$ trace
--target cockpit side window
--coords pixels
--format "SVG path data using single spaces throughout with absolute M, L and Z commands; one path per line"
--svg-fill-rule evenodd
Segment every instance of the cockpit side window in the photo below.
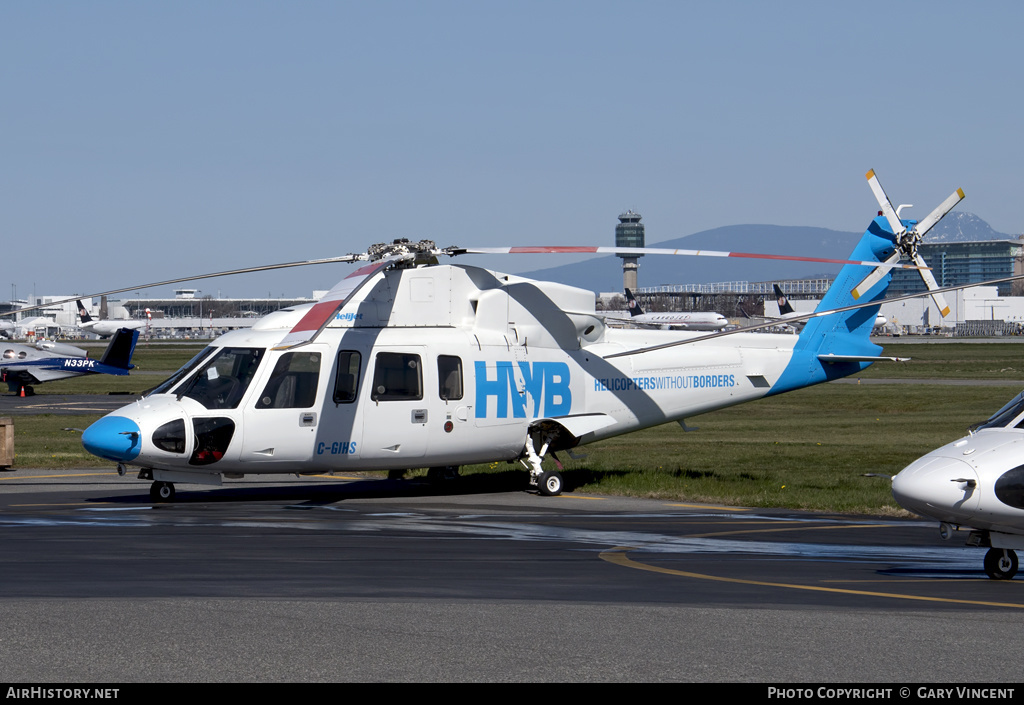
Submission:
M 292 352 L 284 354 L 278 359 L 270 379 L 256 403 L 256 409 L 277 408 L 308 408 L 313 406 L 316 399 L 320 369 L 321 354 L 317 352 Z
M 373 401 L 419 400 L 423 398 L 422 389 L 422 371 L 419 355 L 414 354 L 381 352 L 377 354 L 371 397 Z
M 338 356 L 337 367 L 333 397 L 334 403 L 353 403 L 356 399 L 359 387 L 361 356 L 358 351 L 339 351 Z
M 265 349 L 261 348 L 221 348 L 178 392 L 179 398 L 185 396 L 196 400 L 208 409 L 231 409 L 237 407 L 248 388 L 261 362 Z

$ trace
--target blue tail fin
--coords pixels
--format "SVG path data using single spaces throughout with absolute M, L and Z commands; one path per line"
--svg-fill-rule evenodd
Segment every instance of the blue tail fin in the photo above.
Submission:
M 99 363 L 118 369 L 127 370 L 132 369 L 131 359 L 139 336 L 139 331 L 123 328 L 116 332 Z
M 824 311 L 867 302 L 878 301 L 876 305 L 808 320 L 799 336 L 791 361 L 777 383 L 773 385 L 770 394 L 779 393 L 855 374 L 871 364 L 866 358 L 878 356 L 882 348 L 869 340 L 875 319 L 891 279 L 888 273 L 859 299 L 854 299 L 852 290 L 874 270 L 867 265 L 844 265 L 816 310 Z M 883 262 L 895 252 L 895 239 L 883 217 L 878 217 L 869 226 L 851 255 L 851 260 Z

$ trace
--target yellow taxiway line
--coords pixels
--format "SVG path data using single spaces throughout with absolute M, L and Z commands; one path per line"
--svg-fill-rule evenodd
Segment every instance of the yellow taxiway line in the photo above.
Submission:
M 600 558 L 610 563 L 629 568 L 683 577 L 729 583 L 810 591 L 920 601 L 995 607 L 1005 607 L 1019 609 L 1024 609 L 1024 604 L 1006 603 L 911 595 L 905 594 L 783 583 L 717 576 L 673 569 L 641 563 L 628 557 L 625 553 L 637 548 L 621 546 L 600 553 Z

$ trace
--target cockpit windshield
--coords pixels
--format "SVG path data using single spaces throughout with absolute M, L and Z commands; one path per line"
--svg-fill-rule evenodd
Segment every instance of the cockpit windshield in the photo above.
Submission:
M 207 361 L 191 379 L 180 387 L 176 392 L 179 398 L 187 396 L 199 402 L 208 409 L 235 409 L 241 401 L 257 370 L 265 352 L 265 348 L 221 348 L 214 356 Z
M 198 366 L 200 362 L 210 355 L 215 348 L 208 346 L 196 355 L 161 384 L 147 393 L 146 396 L 157 394 L 167 393 Z
M 972 430 L 980 430 L 988 428 L 1000 428 L 1007 427 L 1019 416 L 1024 412 L 1024 392 L 1021 392 L 986 421 L 976 425 L 972 426 Z

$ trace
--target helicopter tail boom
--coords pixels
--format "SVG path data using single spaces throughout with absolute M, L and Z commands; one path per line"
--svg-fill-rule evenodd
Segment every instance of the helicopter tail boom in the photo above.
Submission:
M 801 332 L 790 363 L 769 394 L 776 394 L 855 374 L 880 359 L 881 346 L 871 343 L 870 337 L 878 311 L 891 280 L 891 274 L 886 272 L 867 290 L 855 294 L 854 289 L 872 271 L 870 266 L 850 264 L 843 267 L 815 311 L 826 311 L 877 300 L 878 304 L 809 319 Z M 850 258 L 883 263 L 891 257 L 896 248 L 893 234 L 883 225 L 885 217 L 879 216 L 869 225 Z

